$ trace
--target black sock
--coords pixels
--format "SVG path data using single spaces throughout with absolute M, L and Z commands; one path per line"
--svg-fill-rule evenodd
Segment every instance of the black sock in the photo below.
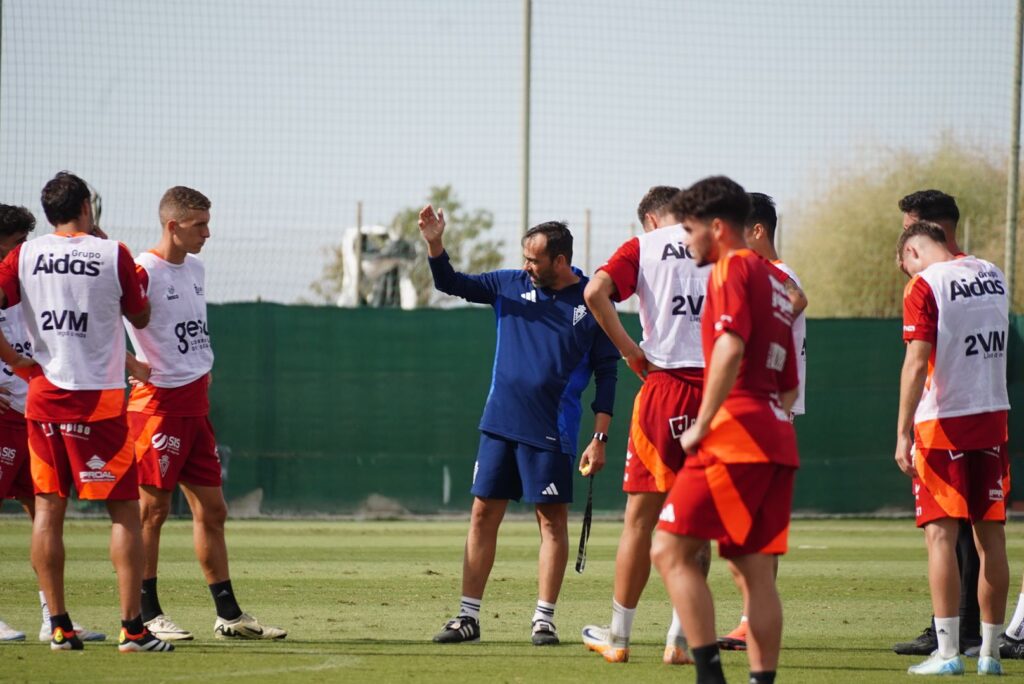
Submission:
M 216 610 L 218 617 L 227 620 L 236 620 L 242 613 L 242 612 L 235 598 L 230 579 L 220 582 L 208 585 L 216 605 Z
M 776 671 L 767 671 L 755 672 L 751 671 L 750 674 L 749 684 L 774 684 L 776 675 Z
M 73 624 L 67 612 L 60 615 L 51 615 L 50 619 L 51 629 L 51 633 L 59 627 L 66 633 L 73 631 Z
M 697 684 L 725 684 L 725 680 L 720 657 L 719 648 L 716 643 L 691 649 L 696 668 Z
M 132 619 L 128 620 L 122 620 L 121 625 L 130 636 L 137 636 L 143 633 L 144 629 L 143 620 L 141 614 Z
M 974 540 L 973 529 L 970 523 L 962 520 L 960 525 L 957 543 L 957 555 L 961 578 L 961 599 L 959 613 L 961 620 L 960 626 L 961 638 L 980 639 L 980 608 L 978 598 L 978 586 L 980 574 L 980 560 Z
M 141 614 L 143 622 L 149 622 L 158 616 L 163 614 L 159 601 L 157 590 L 157 577 L 147 579 L 143 579 L 141 593 Z

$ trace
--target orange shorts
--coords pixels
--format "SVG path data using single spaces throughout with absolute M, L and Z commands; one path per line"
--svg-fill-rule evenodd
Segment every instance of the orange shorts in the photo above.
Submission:
M 787 551 L 789 525 L 796 468 L 772 463 L 749 463 L 727 464 L 714 459 L 704 460 L 689 458 L 679 473 L 675 483 L 666 500 L 659 520 L 658 529 L 674 534 L 718 541 L 720 557 L 729 558 L 753 554 L 781 555 Z
M 97 500 L 130 500 L 139 498 L 137 469 L 125 414 L 101 421 L 77 423 L 59 423 L 28 421 L 28 442 L 33 484 L 37 494 L 58 494 L 62 497 L 68 497 L 73 483 L 80 499 Z
M 667 492 L 671 489 L 677 473 L 683 464 L 684 454 L 679 439 L 684 431 L 695 420 L 702 397 L 702 385 L 693 378 L 702 376 L 702 370 L 662 370 L 650 372 L 636 396 L 629 435 L 622 490 L 628 493 L 649 492 Z
M 26 422 L 23 418 L 19 420 L 6 417 L 7 411 L 0 420 L 0 499 L 7 498 L 25 499 L 34 497 L 34 492 L 30 472 Z M 8 412 L 14 413 L 11 408 Z
M 961 451 L 939 450 L 915 450 L 916 476 L 913 481 L 916 520 L 918 528 L 941 518 L 967 519 L 971 521 L 1006 521 L 1005 503 L 1010 492 L 1010 479 L 1008 449 L 1006 443 L 987 449 Z
M 221 467 L 212 426 L 207 416 L 191 417 L 164 416 L 130 412 L 128 416 L 131 435 L 139 467 L 140 484 L 157 487 L 166 490 L 172 490 L 179 481 L 194 485 L 217 487 L 222 486 Z

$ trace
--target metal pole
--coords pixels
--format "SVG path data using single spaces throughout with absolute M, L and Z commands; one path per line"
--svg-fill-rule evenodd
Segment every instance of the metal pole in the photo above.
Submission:
M 1014 302 L 1016 254 L 1016 237 L 1018 206 L 1021 110 L 1022 57 L 1022 44 L 1024 44 L 1024 0 L 1018 0 L 1016 4 L 1016 27 L 1014 73 L 1012 91 L 1011 142 L 1008 174 L 1007 203 L 1007 227 L 1005 239 L 1005 268 L 1011 312 Z
M 532 23 L 532 0 L 523 0 L 523 85 L 522 116 L 521 203 L 521 232 L 524 236 L 529 229 L 530 169 L 530 131 L 531 109 L 531 45 Z
M 363 218 L 363 205 L 362 201 L 357 201 L 356 222 L 356 227 L 357 231 L 355 252 L 356 254 L 356 269 L 354 275 L 356 298 L 355 308 L 361 308 L 363 304 L 361 293 L 361 266 L 363 250 L 363 236 L 362 232 Z
M 585 209 L 584 227 L 585 245 L 585 251 L 584 270 L 587 275 L 591 274 L 591 209 Z

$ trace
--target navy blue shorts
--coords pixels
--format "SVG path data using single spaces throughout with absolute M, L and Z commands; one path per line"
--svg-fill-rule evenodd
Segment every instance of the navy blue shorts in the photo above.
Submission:
M 544 450 L 531 445 L 503 438 L 491 433 L 481 432 L 480 441 L 471 492 L 475 497 L 523 501 L 534 503 L 572 503 L 572 494 L 574 456 L 554 451 Z

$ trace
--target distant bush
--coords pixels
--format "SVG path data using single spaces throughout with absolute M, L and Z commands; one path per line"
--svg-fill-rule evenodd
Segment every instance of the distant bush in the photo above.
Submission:
M 804 194 L 810 201 L 796 206 L 784 216 L 784 259 L 799 273 L 810 300 L 808 314 L 813 317 L 898 317 L 902 315 L 902 292 L 907 279 L 895 266 L 895 244 L 902 227 L 902 215 L 896 204 L 905 195 L 920 189 L 936 188 L 955 196 L 961 215 L 957 236 L 960 246 L 965 248 L 965 226 L 970 223 L 970 252 L 1004 267 L 1006 188 L 1006 160 L 945 134 L 931 151 L 882 150 L 876 163 L 867 168 L 846 168 L 829 175 L 821 187 Z M 1017 254 L 1016 311 L 1024 305 L 1024 242 L 1018 229 Z

